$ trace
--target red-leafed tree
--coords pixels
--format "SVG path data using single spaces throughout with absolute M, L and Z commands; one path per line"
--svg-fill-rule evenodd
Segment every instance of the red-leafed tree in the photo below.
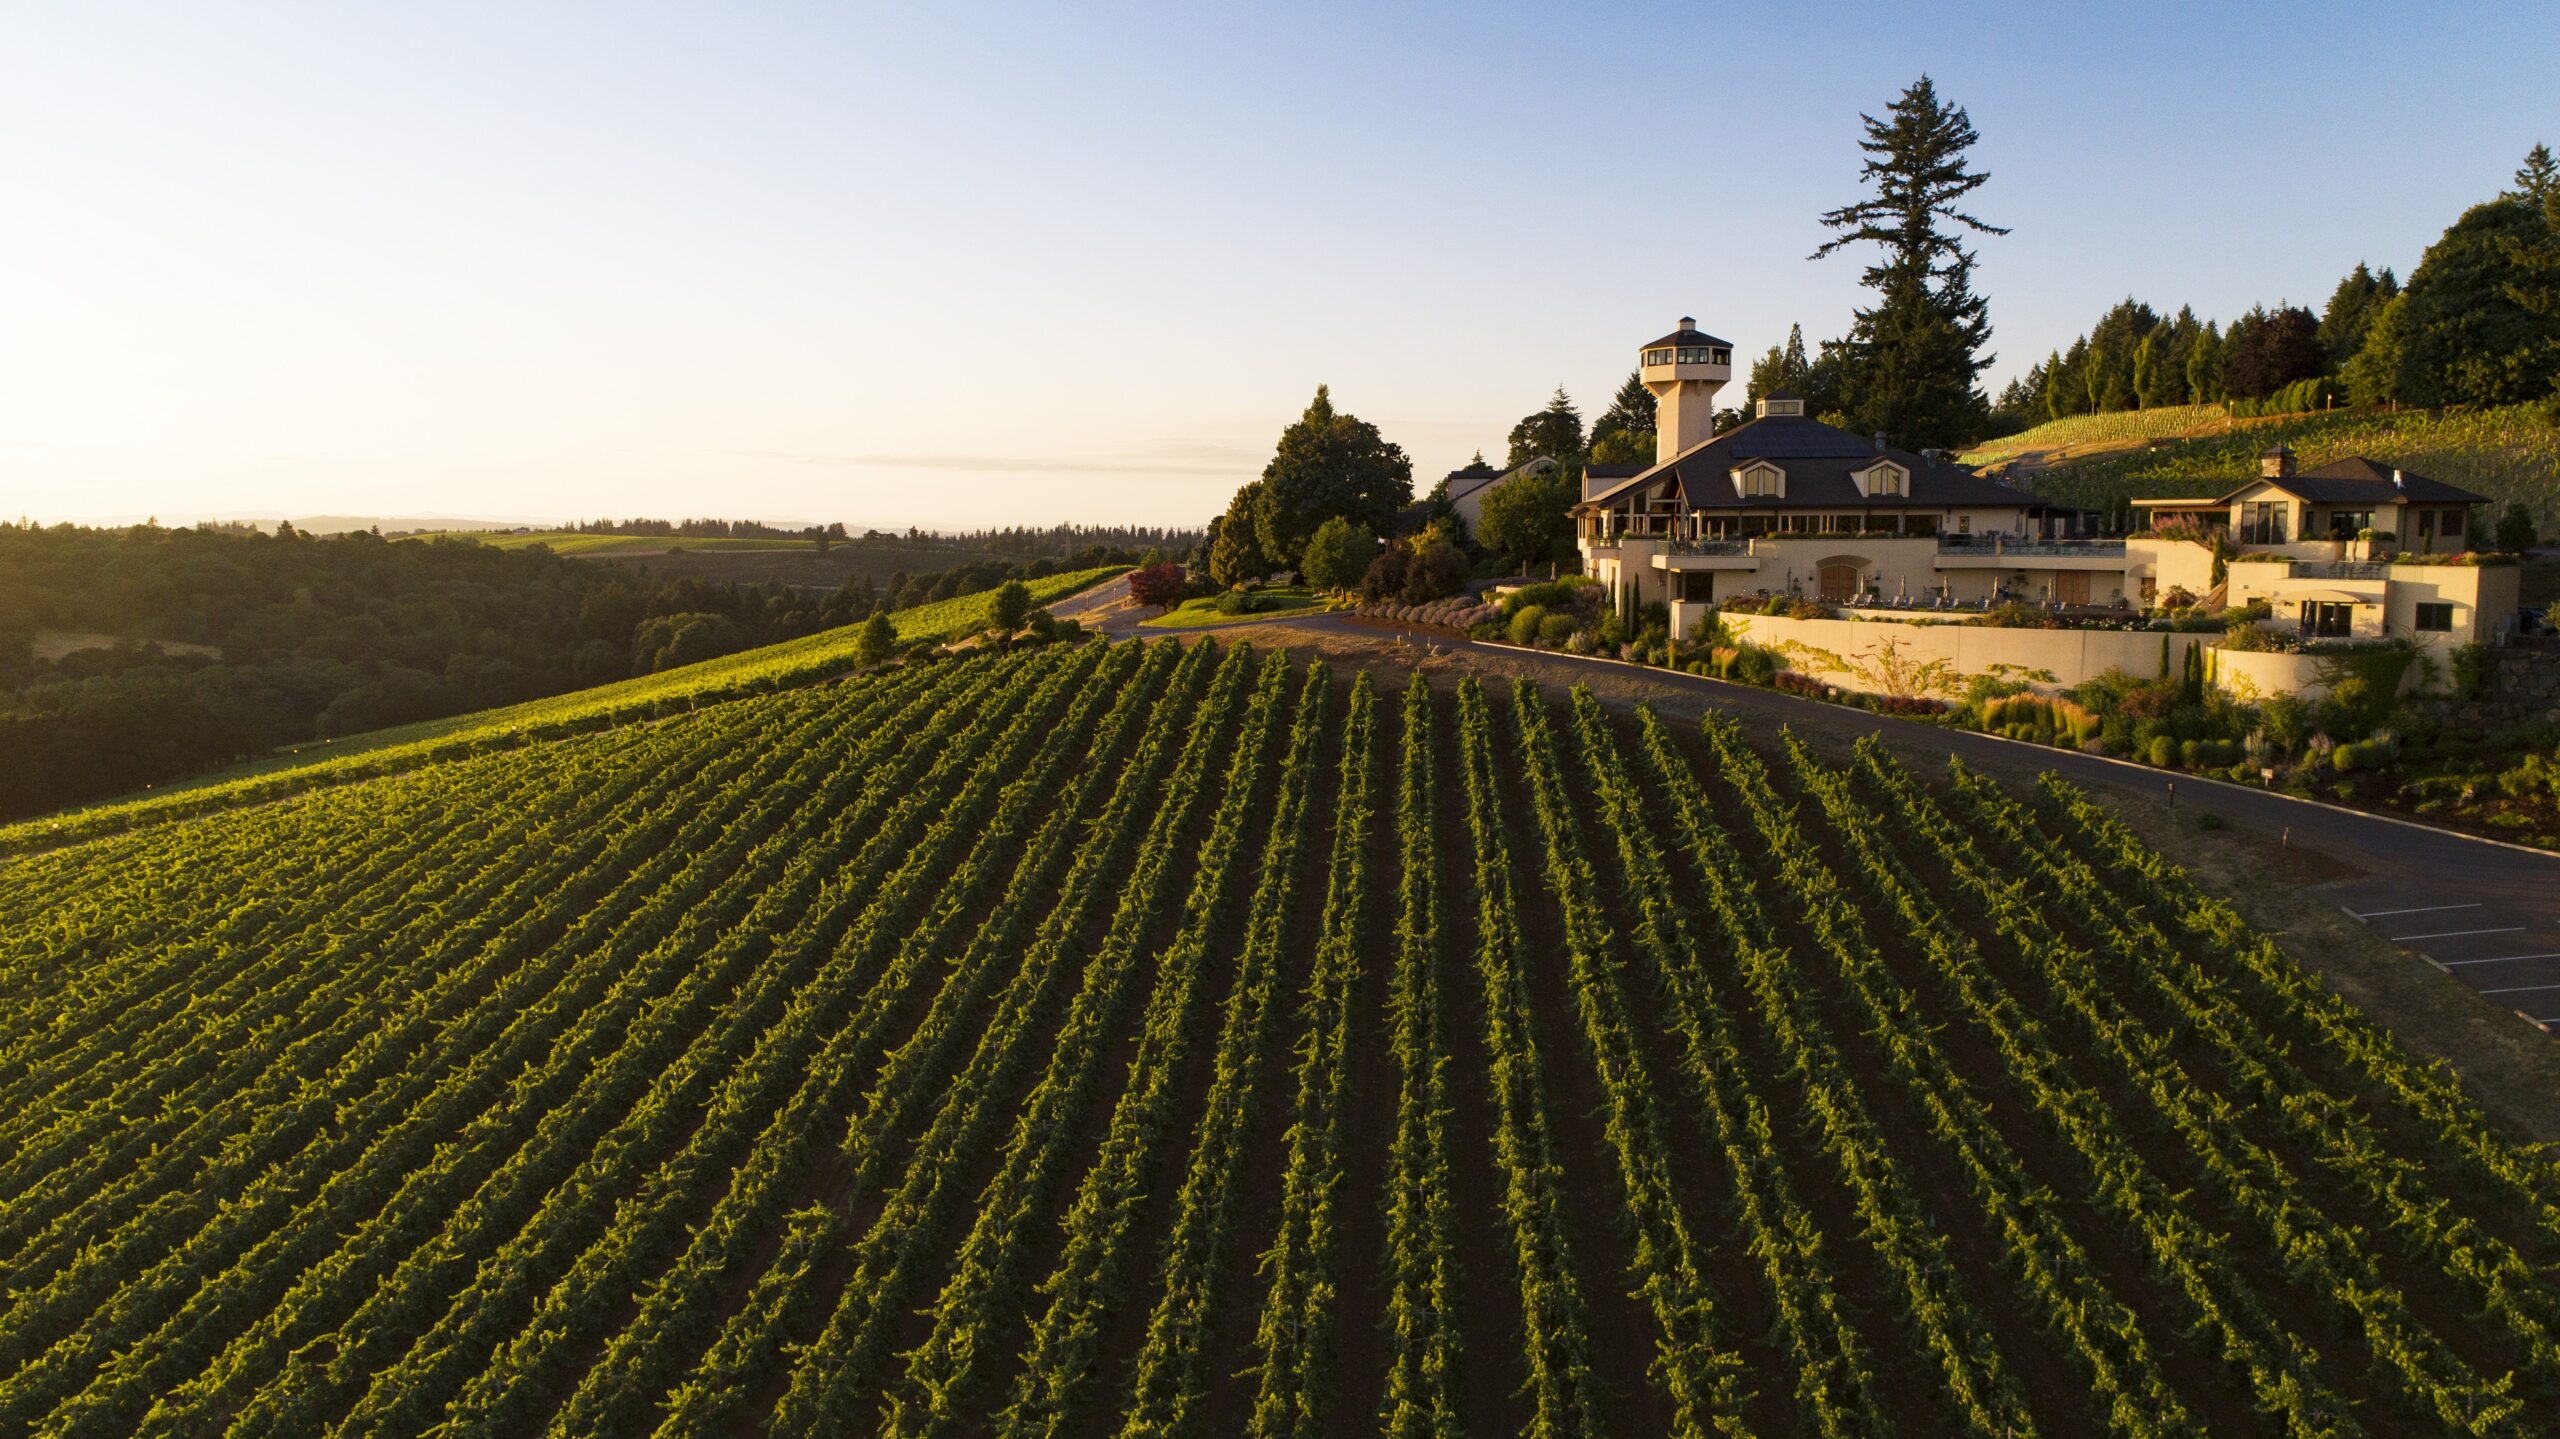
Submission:
M 1185 599 L 1189 583 L 1181 566 L 1168 562 L 1138 568 L 1131 572 L 1129 579 L 1130 594 L 1137 603 L 1168 610 Z

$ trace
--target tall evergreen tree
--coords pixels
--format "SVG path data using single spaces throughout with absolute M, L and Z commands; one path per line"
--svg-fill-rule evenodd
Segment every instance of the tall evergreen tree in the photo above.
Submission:
M 1958 206 L 1990 176 L 1966 169 L 1966 152 L 1979 138 L 1964 109 L 1944 104 L 1925 74 L 1889 105 L 1886 120 L 1864 115 L 1862 181 L 1874 188 L 1873 196 L 1822 215 L 1823 225 L 1839 233 L 1814 252 L 1818 260 L 1854 243 L 1875 242 L 1883 253 L 1861 278 L 1879 302 L 1859 312 L 1850 337 L 1854 356 L 1844 397 L 1847 414 L 1859 428 L 1883 431 L 1910 445 L 1953 446 L 1976 436 L 1987 423 L 1989 406 L 1977 378 L 1993 358 L 1982 351 L 1991 333 L 1986 300 L 1971 289 L 1975 259 L 1948 225 L 1990 235 L 2007 234 Z
M 2088 346 L 2085 337 L 2076 340 L 2069 351 L 2058 354 L 2049 362 L 2046 392 L 2047 412 L 2052 419 L 2060 419 L 2084 413 L 2086 409 L 2086 391 L 2083 373 L 2088 357 Z
M 1541 457 L 1554 458 L 1569 469 L 1578 469 L 1584 460 L 1585 445 L 1581 418 L 1561 385 L 1546 406 L 1521 420 L 1510 433 L 1507 468 L 1515 468 Z
M 2342 365 L 2362 348 L 2368 329 L 2384 304 L 2399 293 L 2398 281 L 2388 267 L 2377 276 L 2362 261 L 2338 284 L 2322 313 L 2317 330 L 2317 340 L 2332 369 Z
M 2224 348 L 2219 328 L 2215 322 L 2206 322 L 2192 344 L 2186 368 L 2188 392 L 2194 403 L 2213 403 L 2225 398 L 2221 380 L 2224 356 Z
M 1595 449 L 1610 436 L 1619 434 L 1642 435 L 1648 447 L 1657 423 L 1657 399 L 1643 384 L 1640 371 L 1632 371 L 1613 396 L 1610 406 L 1592 425 L 1589 437 Z

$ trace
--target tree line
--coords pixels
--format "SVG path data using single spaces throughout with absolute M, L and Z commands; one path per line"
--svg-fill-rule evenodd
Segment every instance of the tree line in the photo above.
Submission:
M 2536 145 L 2516 174 L 2514 188 L 2467 210 L 2429 247 L 2405 287 L 2390 269 L 2359 262 L 2335 287 L 2319 312 L 2289 302 L 2254 307 L 2225 326 L 2198 318 L 2190 305 L 2167 317 L 2131 297 L 2110 308 L 2090 330 L 2010 383 L 1998 404 L 2002 416 L 2020 427 L 2050 418 L 2198 403 L 2227 403 L 2238 412 L 2288 413 L 2334 405 L 2501 405 L 2550 396 L 2560 379 L 2560 170 L 2547 146 Z
M 390 541 L 366 531 L 334 536 L 141 526 L 118 529 L 0 524 L 0 754 L 0 816 L 22 816 L 155 784 L 293 744 L 493 707 L 658 671 L 858 621 L 895 607 L 975 593 L 1061 569 L 1059 560 L 979 561 L 944 571 L 897 576 L 885 590 L 859 575 L 834 592 L 653 576 L 533 549 L 506 550 L 462 540 Z M 1135 558 L 1135 554 L 1093 546 L 1070 558 L 1087 565 Z

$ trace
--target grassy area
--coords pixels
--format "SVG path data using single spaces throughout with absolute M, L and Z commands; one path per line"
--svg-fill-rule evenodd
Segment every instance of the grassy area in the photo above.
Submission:
M 658 673 L 514 705 L 284 748 L 262 758 L 127 798 L 0 827 L 0 853 L 82 839 L 149 821 L 272 798 L 315 786 L 399 771 L 430 761 L 689 709 L 699 705 L 808 682 L 852 667 L 860 626 L 847 626 Z M 939 640 L 970 634 L 991 625 L 994 590 L 894 612 L 893 618 L 903 642 Z M 1059 574 L 1028 582 L 1035 604 L 1060 599 L 1123 572 L 1122 565 Z
M 1959 456 L 1963 463 L 1978 465 L 2000 464 L 2024 455 L 2078 455 L 2122 449 L 2165 438 L 2185 438 L 2226 432 L 2234 427 L 2270 423 L 2262 420 L 2232 420 L 2218 403 L 2067 417 L 1988 442 Z
M 1253 623 L 1288 616 L 1326 612 L 1335 607 L 1333 601 L 1305 587 L 1277 587 L 1255 591 L 1244 597 L 1252 607 L 1244 613 L 1229 613 L 1219 608 L 1223 596 L 1200 597 L 1188 600 L 1167 613 L 1141 622 L 1143 627 L 1176 628 Z
M 460 531 L 408 537 L 431 540 L 442 539 L 479 543 L 507 551 L 543 545 L 562 555 L 596 556 L 622 554 L 654 554 L 677 550 L 814 550 L 814 541 L 800 538 L 658 536 L 559 532 L 516 533 Z
M 2017 477 L 2043 497 L 2115 513 L 2134 495 L 2213 495 L 2255 474 L 2259 453 L 2280 442 L 2291 447 L 2305 470 L 2352 455 L 2363 455 L 2487 495 L 2497 510 L 2518 501 L 2532 511 L 2543 534 L 2560 533 L 2560 426 L 2543 406 L 2522 406 L 2446 412 L 2351 410 L 2250 421 L 2207 421 L 2199 432 L 2053 464 Z M 2032 437 L 2043 433 L 2064 443 L 2096 444 L 2092 436 L 2110 425 L 2132 425 L 2141 416 L 2128 413 L 2063 421 L 1967 454 L 1968 463 L 2033 448 Z M 2165 418 L 2211 406 L 2153 412 Z

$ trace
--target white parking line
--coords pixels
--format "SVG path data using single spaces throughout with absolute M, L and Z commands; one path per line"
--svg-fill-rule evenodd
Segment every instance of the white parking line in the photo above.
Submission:
M 2560 951 L 2449 961 L 2432 961 L 2446 968 L 2488 963 L 2546 959 L 2560 959 Z
M 2542 985 L 2481 990 L 2477 992 L 2485 995 L 2497 995 L 2515 993 L 2560 990 L 2560 983 Z
M 2456 909 L 2481 907 L 2480 903 L 2442 905 L 2359 913 L 2352 911 L 2347 911 L 2351 916 L 2361 920 L 2367 920 L 2380 917 Z
M 2389 937 L 2393 943 L 2408 943 L 2412 941 L 2515 932 L 2520 932 L 2527 927 L 2519 925 L 2461 931 L 2439 932 L 2409 936 Z

